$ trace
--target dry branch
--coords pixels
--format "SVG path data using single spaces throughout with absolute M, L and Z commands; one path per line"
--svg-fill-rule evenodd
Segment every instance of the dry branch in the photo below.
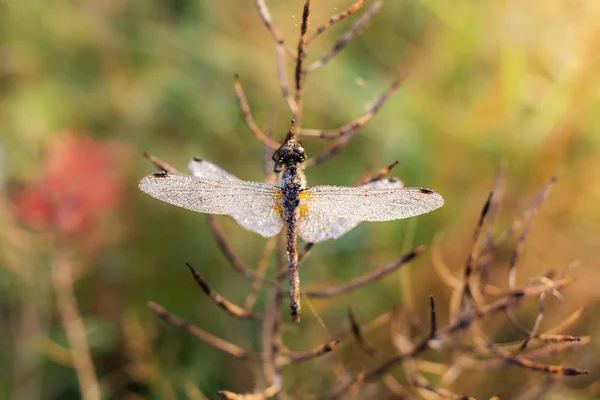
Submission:
M 323 163 L 333 157 L 347 145 L 358 131 L 361 128 L 369 122 L 392 94 L 399 88 L 402 79 L 397 79 L 388 87 L 384 93 L 380 96 L 366 113 L 354 121 L 335 130 L 308 130 L 304 129 L 299 132 L 300 135 L 315 136 L 326 138 L 337 138 L 331 146 L 315 157 L 310 159 L 305 162 L 306 167 L 308 167 Z
M 196 269 L 192 267 L 190 263 L 186 263 L 196 282 L 207 296 L 228 313 L 236 318 L 245 319 L 260 319 L 260 316 L 246 311 L 246 310 L 221 296 L 220 294 L 211 289 L 207 282 L 202 278 Z
M 217 223 L 215 218 L 213 215 L 207 214 L 206 216 L 210 230 L 219 248 L 224 256 L 229 262 L 234 269 L 247 279 L 253 281 L 258 280 L 271 286 L 275 286 L 276 284 L 259 276 L 256 272 L 251 269 L 234 253 L 232 248 L 225 237 L 220 227 Z
M 330 17 L 327 22 L 319 26 L 311 36 L 307 40 L 308 43 L 315 39 L 318 36 L 337 23 L 345 19 L 353 14 L 361 8 L 364 4 L 364 0 L 359 0 L 347 9 L 341 12 Z
M 438 388 L 434 386 L 426 379 L 421 375 L 413 374 L 411 381 L 415 388 L 431 392 L 444 399 L 463 400 L 476 400 L 472 397 L 463 395 L 459 395 L 448 390 L 442 388 Z
M 317 358 L 326 354 L 334 350 L 340 342 L 339 340 L 332 340 L 311 350 L 304 352 L 296 352 L 288 351 L 284 356 L 285 360 L 282 364 L 299 363 L 311 360 Z
M 277 65 L 280 88 L 283 96 L 294 116 L 298 113 L 298 106 L 295 101 L 290 92 L 285 63 L 285 57 L 286 51 L 296 57 L 292 50 L 287 46 L 281 34 L 273 22 L 267 6 L 266 5 L 264 0 L 255 0 L 255 5 L 260 16 L 263 22 L 271 34 L 275 42 L 276 53 L 277 57 Z
M 146 305 L 161 318 L 173 326 L 183 330 L 195 337 L 217 349 L 222 351 L 238 359 L 256 359 L 257 356 L 244 350 L 240 347 L 233 344 L 213 335 L 205 331 L 183 319 L 171 313 L 160 305 L 149 300 Z
M 272 254 L 275 249 L 276 240 L 275 238 L 271 238 L 267 240 L 256 270 L 256 274 L 262 278 L 258 279 L 252 283 L 252 287 L 246 298 L 244 307 L 249 313 L 253 307 L 257 297 L 258 293 L 262 286 L 264 275 L 269 264 L 269 260 Z
M 366 354 L 370 356 L 374 356 L 378 351 L 373 346 L 368 343 L 366 339 L 363 335 L 361 327 L 357 317 L 355 313 L 348 307 L 348 317 L 351 329 L 352 334 L 359 346 Z
M 390 264 L 381 268 L 375 270 L 363 276 L 359 277 L 344 285 L 330 287 L 319 290 L 308 291 L 304 293 L 307 297 L 314 298 L 323 298 L 330 297 L 348 292 L 366 285 L 379 279 L 396 270 L 424 251 L 426 247 L 422 245 L 405 254 Z
M 329 130 L 313 129 L 302 129 L 299 134 L 305 136 L 317 137 L 328 140 L 339 139 L 345 137 L 347 141 L 361 128 L 369 122 L 381 108 L 393 93 L 400 87 L 403 77 L 401 77 L 393 81 L 383 93 L 378 97 L 365 114 L 350 122 L 336 129 Z
M 481 212 L 471 241 L 471 248 L 465 266 L 463 277 L 463 286 L 461 296 L 461 306 L 467 301 L 472 298 L 471 281 L 471 276 L 473 272 L 474 264 L 477 257 L 477 245 L 484 220 L 489 210 L 489 207 L 493 196 L 493 192 L 490 192 Z
M 144 152 L 144 157 L 150 161 L 159 171 L 171 173 L 179 173 L 177 169 L 173 167 L 169 164 L 153 156 L 146 152 Z
M 395 167 L 399 164 L 399 161 L 394 161 L 394 162 L 380 169 L 373 174 L 363 179 L 359 179 L 354 186 L 359 186 L 377 181 L 381 180 L 387 176 L 391 171 Z
M 295 97 L 295 101 L 299 111 L 295 114 L 298 130 L 301 125 L 301 115 L 303 103 L 303 81 L 305 74 L 303 67 L 306 55 L 307 39 L 307 33 L 310 10 L 310 0 L 306 0 L 303 10 L 302 17 L 300 34 L 297 48 L 297 52 L 295 72 L 295 86 L 296 90 Z
M 247 125 L 252 132 L 254 136 L 266 146 L 272 149 L 275 149 L 279 147 L 279 144 L 264 134 L 255 122 L 252 116 L 247 99 L 245 95 L 238 75 L 236 73 L 234 84 L 234 88 L 237 100 L 244 119 Z
M 513 364 L 529 369 L 543 372 L 555 375 L 564 375 L 571 376 L 575 375 L 588 374 L 590 371 L 557 365 L 550 365 L 538 363 L 526 358 L 517 356 L 496 347 L 493 343 L 489 342 L 488 345 L 488 349 L 497 356 Z
M 339 40 L 337 40 L 330 50 L 322 57 L 308 66 L 307 70 L 312 71 L 321 67 L 343 50 L 349 42 L 363 30 L 374 15 L 378 12 L 381 7 L 383 2 L 380 0 L 376 0 L 352 26 Z
M 51 277 L 60 318 L 65 332 L 69 347 L 69 351 L 83 400 L 101 400 L 101 391 L 88 343 L 86 329 L 78 307 L 73 284 L 73 266 L 71 260 L 64 254 L 59 253 L 55 258 L 51 268 Z

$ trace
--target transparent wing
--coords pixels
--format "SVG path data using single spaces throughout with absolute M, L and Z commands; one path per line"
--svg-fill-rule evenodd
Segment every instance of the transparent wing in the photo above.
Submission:
M 307 242 L 318 242 L 331 239 L 337 239 L 356 226 L 362 221 L 358 219 L 342 218 L 332 213 L 323 212 L 322 208 L 316 207 L 310 195 L 310 189 L 307 196 L 303 197 L 300 204 L 301 208 L 301 216 L 299 222 L 299 235 Z M 368 183 L 357 187 L 357 189 L 403 188 L 403 183 L 395 178 L 391 178 Z
M 353 227 L 361 221 L 385 221 L 406 218 L 430 212 L 442 206 L 444 202 L 442 196 L 428 189 L 416 188 L 405 188 L 392 185 L 381 184 L 372 188 L 367 185 L 356 187 L 316 186 L 302 192 L 300 201 L 301 221 L 299 221 L 299 232 L 303 239 L 310 241 L 318 241 L 338 237 Z
M 206 179 L 211 180 L 239 180 L 239 179 L 218 166 L 207 161 L 199 157 L 194 157 L 188 164 L 188 168 L 192 174 L 197 177 Z
M 211 214 L 223 214 L 232 216 L 238 223 L 247 229 L 268 237 L 273 236 L 280 232 L 283 225 L 280 213 L 281 190 L 276 186 L 263 183 L 234 180 L 212 180 L 185 175 L 160 173 L 144 177 L 139 184 L 140 189 L 151 196 L 168 203 L 194 211 Z

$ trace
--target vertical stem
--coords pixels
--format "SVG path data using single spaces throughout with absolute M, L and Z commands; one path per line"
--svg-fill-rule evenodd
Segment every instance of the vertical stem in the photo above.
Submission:
M 75 369 L 83 400 L 100 400 L 101 394 L 94 367 L 89 350 L 86 336 L 85 327 L 78 309 L 76 298 L 74 293 L 71 260 L 64 254 L 57 254 L 52 265 L 52 280 L 56 297 L 57 305 L 61 320 L 66 333 L 73 365 Z
M 297 57 L 295 69 L 295 100 L 297 107 L 297 111 L 294 116 L 296 123 L 296 128 L 299 132 L 301 125 L 303 102 L 303 81 L 305 77 L 304 62 L 306 56 L 307 38 L 307 32 L 310 9 L 310 0 L 306 0 L 303 11 L 300 36 L 297 49 Z

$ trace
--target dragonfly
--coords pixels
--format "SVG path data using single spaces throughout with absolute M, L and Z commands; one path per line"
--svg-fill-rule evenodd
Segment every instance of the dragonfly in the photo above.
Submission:
M 266 237 L 273 237 L 285 229 L 292 320 L 300 323 L 301 310 L 298 265 L 298 236 L 307 243 L 315 243 L 338 238 L 364 221 L 387 221 L 407 218 L 430 212 L 442 206 L 444 201 L 441 195 L 429 189 L 404 187 L 400 180 L 393 178 L 380 180 L 354 187 L 330 186 L 307 186 L 303 165 L 307 157 L 305 150 L 294 134 L 293 122 L 282 144 L 273 154 L 274 170 L 278 175 L 278 185 L 241 180 L 218 166 L 198 157 L 192 159 L 187 165 L 192 175 L 163 172 L 148 175 L 139 182 L 139 189 L 157 199 L 190 210 L 208 214 L 229 215 L 242 227 Z

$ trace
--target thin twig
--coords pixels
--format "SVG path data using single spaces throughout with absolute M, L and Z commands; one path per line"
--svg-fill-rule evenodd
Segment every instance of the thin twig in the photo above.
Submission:
M 539 371 L 555 375 L 561 375 L 572 376 L 576 375 L 589 374 L 589 371 L 585 370 L 557 365 L 550 365 L 538 363 L 529 359 L 517 356 L 498 348 L 492 343 L 488 341 L 488 348 L 490 352 L 501 358 L 502 358 L 511 363 L 528 369 Z
M 303 68 L 304 62 L 306 56 L 307 38 L 307 32 L 309 20 L 310 8 L 310 0 L 306 0 L 303 10 L 299 40 L 297 48 L 297 53 L 295 71 L 295 86 L 296 90 L 295 97 L 295 102 L 298 110 L 294 117 L 296 121 L 296 129 L 300 130 L 302 116 L 303 94 L 303 82 L 306 73 Z
M 217 244 L 224 256 L 229 262 L 234 269 L 247 279 L 253 281 L 258 280 L 271 286 L 276 286 L 275 283 L 265 279 L 247 266 L 233 251 L 225 237 L 220 227 L 217 223 L 215 217 L 207 213 L 206 218 L 207 218 L 209 227 Z
M 523 226 L 523 221 L 529 218 L 530 214 L 539 208 L 540 203 L 545 199 L 549 186 L 553 185 L 555 180 L 558 178 L 556 174 L 550 181 L 534 198 L 525 208 L 523 211 L 513 222 L 507 229 L 498 235 L 494 241 L 494 247 L 498 247 L 502 243 L 511 237 L 517 231 Z
M 273 159 L 272 161 L 273 150 L 271 146 L 267 145 L 263 145 L 263 172 L 265 176 L 267 181 L 275 176 L 273 169 Z M 269 112 L 269 116 L 265 124 L 264 130 L 264 134 L 268 139 L 272 139 L 274 134 L 275 112 L 274 108 L 272 106 Z
M 578 321 L 584 313 L 584 309 L 581 308 L 577 310 L 558 325 L 554 327 L 547 330 L 545 334 L 555 334 L 563 331 L 567 329 Z
M 530 230 L 533 221 L 538 212 L 541 205 L 545 199 L 556 180 L 556 176 L 553 176 L 548 183 L 535 198 L 533 205 L 529 208 L 529 212 L 526 218 L 526 222 L 522 232 L 518 240 L 510 260 L 508 274 L 508 284 L 509 290 L 513 290 L 516 286 L 516 270 L 517 262 L 522 254 L 526 238 Z M 527 339 L 531 333 L 528 329 L 524 328 L 518 321 L 517 317 L 513 314 L 511 310 L 507 310 L 507 316 L 509 320 L 526 338 L 523 345 L 526 346 L 529 340 Z
M 264 275 L 269 264 L 270 258 L 275 248 L 276 240 L 275 238 L 269 238 L 266 242 L 257 267 L 256 272 L 257 275 L 264 279 Z M 252 283 L 252 287 L 245 300 L 244 307 L 249 313 L 254 306 L 258 293 L 262 286 L 262 280 L 257 279 Z
M 521 355 L 527 359 L 532 360 L 549 357 L 556 354 L 563 353 L 568 350 L 581 347 L 590 343 L 591 339 L 588 335 L 580 338 L 582 340 L 569 342 L 553 343 L 546 346 L 528 350 Z M 471 358 L 467 356 L 462 356 L 458 361 L 462 367 L 480 370 L 488 370 L 504 368 L 513 364 L 511 362 L 503 358 L 496 358 L 484 360 Z M 516 347 L 521 344 L 516 343 L 508 347 L 506 346 L 502 346 L 505 351 L 511 347 Z M 502 345 L 495 345 L 498 348 Z
M 156 157 L 153 156 L 146 152 L 143 153 L 143 154 L 145 158 L 149 160 L 159 171 L 171 173 L 179 173 L 177 169 L 164 161 L 161 160 Z
M 352 334 L 359 346 L 366 354 L 370 356 L 374 356 L 377 352 L 375 348 L 367 342 L 363 334 L 361 329 L 360 324 L 356 315 L 349 307 L 347 312 Z
M 390 264 L 375 270 L 367 274 L 357 278 L 348 283 L 339 286 L 335 286 L 319 290 L 309 291 L 304 293 L 307 297 L 314 298 L 326 298 L 348 292 L 361 287 L 379 279 L 396 270 L 423 252 L 427 248 L 423 245 L 422 245 L 405 254 Z
M 241 307 L 231 302 L 223 297 L 218 293 L 211 289 L 207 282 L 202 278 L 196 269 L 192 267 L 190 263 L 186 263 L 196 282 L 207 296 L 228 313 L 236 318 L 245 319 L 260 319 L 261 316 L 247 311 Z
M 285 57 L 286 51 L 293 53 L 293 50 L 287 50 L 290 48 L 286 44 L 281 34 L 273 22 L 267 6 L 263 0 L 255 0 L 255 5 L 260 16 L 263 22 L 272 35 L 275 42 L 277 58 L 277 66 L 280 86 L 282 94 L 294 116 L 298 113 L 298 107 L 291 94 L 288 81 L 285 64 Z
M 288 351 L 284 356 L 285 360 L 282 364 L 299 363 L 311 360 L 319 357 L 330 352 L 335 349 L 340 342 L 339 340 L 332 340 L 311 350 L 303 352 L 294 352 Z
M 236 73 L 234 83 L 234 88 L 237 100 L 244 119 L 247 125 L 252 132 L 256 139 L 260 141 L 266 146 L 272 149 L 275 149 L 279 147 L 279 144 L 270 138 L 265 135 L 257 125 L 254 120 L 251 113 L 247 99 L 245 95 L 238 75 Z
M 430 307 L 430 331 L 429 338 L 433 338 L 436 336 L 437 330 L 437 321 L 436 312 L 435 301 L 433 295 L 429 295 Z
M 332 47 L 325 55 L 318 60 L 310 64 L 307 69 L 308 71 L 312 71 L 324 65 L 342 50 L 343 50 L 348 43 L 364 29 L 370 20 L 380 9 L 383 3 L 381 0 L 376 0 L 352 26 Z
M 551 375 L 546 376 L 542 383 L 532 385 L 528 390 L 517 397 L 516 400 L 533 400 L 542 398 L 543 395 L 548 392 L 557 381 L 555 377 Z
M 426 379 L 422 375 L 418 374 L 413 374 L 412 379 L 412 383 L 415 388 L 425 390 L 431 392 L 444 399 L 463 400 L 475 400 L 475 398 L 468 396 L 463 395 L 459 395 L 446 389 L 442 388 L 438 388 L 434 386 Z
M 101 397 L 101 392 L 92 360 L 86 335 L 86 330 L 80 313 L 78 309 L 77 302 L 73 286 L 73 278 L 71 261 L 63 254 L 58 254 L 55 258 L 51 269 L 52 281 L 56 297 L 57 307 L 67 338 L 69 346 L 69 351 L 76 374 L 81 394 L 83 400 L 99 400 Z
M 217 349 L 238 359 L 256 359 L 255 355 L 244 350 L 240 347 L 233 344 L 213 335 L 205 331 L 183 319 L 171 313 L 160 305 L 149 300 L 146 305 L 159 316 L 159 317 L 175 327 L 183 330 L 195 337 Z
M 385 362 L 364 374 L 364 380 L 371 381 L 380 377 L 385 374 L 391 369 L 403 361 L 414 357 L 429 348 L 429 343 L 433 341 L 437 341 L 451 335 L 469 328 L 474 322 L 502 311 L 519 304 L 519 300 L 525 297 L 537 296 L 548 289 L 541 285 L 536 285 L 510 294 L 494 302 L 481 306 L 473 312 L 448 325 L 443 329 L 438 329 L 434 338 L 427 338 L 416 345 L 409 351 L 398 355 Z M 329 395 L 325 398 L 331 399 L 335 399 L 340 397 L 349 391 L 356 381 L 352 381 L 345 384 Z M 556 282 L 557 287 L 562 288 L 569 284 L 572 280 L 565 279 Z
M 277 362 L 283 349 L 280 327 L 281 323 L 280 310 L 283 300 L 284 294 L 281 285 L 285 276 L 282 272 L 287 271 L 285 235 L 283 233 L 278 236 L 277 244 L 276 271 L 276 279 L 277 285 L 270 288 L 270 297 L 267 303 L 267 309 L 263 318 L 262 339 L 262 354 L 263 368 L 267 381 L 272 389 L 273 395 L 279 395 L 283 387 L 283 377 L 280 363 Z
M 472 238 L 471 247 L 465 266 L 463 277 L 463 288 L 461 296 L 461 303 L 472 298 L 471 287 L 471 274 L 473 273 L 474 263 L 477 258 L 477 244 L 483 224 L 483 222 L 489 210 L 490 203 L 493 196 L 493 192 L 490 193 L 482 209 Z
M 436 234 L 434 237 L 430 252 L 431 256 L 431 260 L 432 266 L 434 270 L 437 274 L 441 281 L 447 286 L 451 288 L 456 291 L 462 288 L 462 281 L 454 276 L 445 262 L 444 262 L 441 251 L 441 234 Z
M 330 17 L 327 22 L 319 26 L 311 36 L 307 40 L 308 44 L 318 36 L 337 23 L 345 19 L 353 14 L 361 8 L 364 4 L 364 0 L 359 0 L 347 9 L 341 12 Z
M 299 254 L 298 261 L 298 265 L 299 265 L 307 258 L 310 253 L 311 249 L 314 247 L 315 243 L 306 243 L 304 248 L 303 249 Z
M 523 250 L 525 240 L 530 229 L 534 218 L 537 214 L 542 203 L 547 196 L 555 182 L 557 177 L 553 176 L 547 185 L 542 189 L 541 193 L 537 196 L 533 207 L 530 209 L 525 226 L 520 236 L 510 261 L 509 268 L 509 289 L 513 290 L 516 286 L 516 264 Z
M 298 133 L 301 135 L 325 137 L 328 136 L 333 138 L 338 137 L 331 146 L 318 155 L 306 161 L 305 163 L 307 167 L 323 163 L 335 155 L 346 146 L 358 131 L 362 127 L 368 123 L 385 103 L 390 96 L 398 89 L 403 78 L 400 78 L 393 81 L 391 85 L 379 96 L 375 102 L 367 112 L 356 120 L 337 129 L 328 131 L 318 130 L 307 130 L 303 129 Z
M 399 161 L 394 161 L 394 162 L 380 169 L 373 174 L 357 181 L 354 186 L 359 186 L 381 180 L 387 176 L 391 171 L 395 167 L 399 164 Z
M 521 351 L 525 349 L 531 340 L 532 338 L 536 336 L 541 324 L 543 318 L 544 306 L 544 300 L 547 292 L 543 292 L 540 296 L 539 302 L 538 313 L 532 329 L 527 336 L 521 345 L 518 351 Z
M 503 197 L 504 193 L 505 179 L 505 167 L 504 163 L 501 163 L 495 178 L 493 189 L 493 195 L 490 204 L 487 218 L 487 222 L 484 237 L 484 244 L 478 262 L 478 266 L 480 270 L 481 278 L 481 284 L 485 285 L 487 283 L 488 269 L 488 264 L 492 259 L 495 248 L 494 243 L 493 232 L 497 215 L 498 213 L 500 201 Z
M 300 130 L 299 135 L 306 136 L 317 137 L 328 140 L 338 139 L 342 137 L 352 136 L 361 128 L 369 122 L 385 103 L 390 96 L 398 89 L 403 79 L 399 78 L 392 82 L 384 92 L 376 99 L 367 112 L 351 122 L 344 125 L 336 129 L 325 130 L 319 129 L 304 129 Z

